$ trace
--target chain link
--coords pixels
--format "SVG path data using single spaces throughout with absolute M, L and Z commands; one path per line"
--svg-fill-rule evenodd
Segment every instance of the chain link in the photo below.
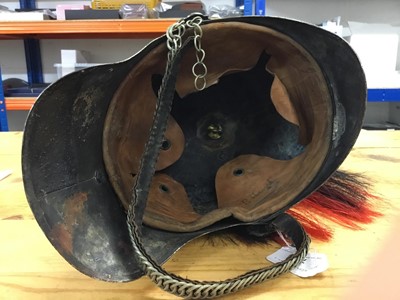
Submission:
M 167 31 L 167 47 L 169 51 L 168 56 L 168 62 L 172 61 L 177 52 L 182 46 L 182 38 L 185 33 L 187 28 L 193 29 L 194 39 L 194 45 L 196 52 L 196 58 L 197 60 L 192 67 L 192 73 L 195 77 L 194 81 L 194 85 L 197 90 L 200 91 L 206 88 L 207 85 L 206 78 L 208 70 L 204 62 L 206 54 L 201 44 L 203 33 L 201 26 L 200 26 L 203 20 L 202 16 L 196 16 L 191 19 L 184 19 L 170 26 Z

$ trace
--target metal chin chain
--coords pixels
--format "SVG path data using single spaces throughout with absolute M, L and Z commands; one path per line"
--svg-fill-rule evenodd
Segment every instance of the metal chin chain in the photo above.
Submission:
M 204 90 L 207 84 L 206 80 L 207 72 L 208 71 L 204 61 L 206 54 L 201 44 L 201 40 L 203 33 L 201 26 L 200 26 L 204 19 L 204 16 L 200 15 L 193 15 L 190 17 L 182 20 L 174 24 L 169 27 L 166 34 L 167 38 L 167 47 L 169 51 L 168 56 L 168 61 L 172 61 L 178 50 L 182 48 L 182 39 L 187 29 L 193 29 L 193 44 L 196 50 L 196 55 L 197 61 L 192 67 L 192 72 L 195 78 L 194 82 L 195 88 L 199 91 Z
M 221 281 L 199 281 L 187 279 L 167 272 L 148 255 L 141 241 L 141 226 L 151 181 L 155 171 L 155 165 L 159 155 L 174 97 L 175 87 L 182 51 L 192 39 L 196 50 L 197 61 L 193 66 L 192 70 L 195 77 L 194 85 L 199 90 L 206 88 L 206 79 L 207 69 L 204 63 L 205 53 L 201 46 L 202 30 L 200 26 L 204 17 L 196 15 L 185 19 L 171 26 L 167 33 L 167 44 L 169 51 L 166 71 L 159 91 L 156 109 L 150 134 L 140 163 L 140 167 L 133 190 L 132 200 L 129 206 L 127 214 L 127 222 L 132 245 L 146 275 L 160 288 L 175 295 L 189 299 L 201 299 L 218 297 L 235 292 L 250 286 L 279 276 L 287 272 L 302 262 L 307 254 L 310 241 L 302 228 L 294 219 L 289 231 L 296 231 L 297 236 L 295 244 L 297 249 L 296 253 L 280 263 L 243 274 L 234 278 Z M 280 221 L 278 217 L 266 224 L 271 224 L 278 229 Z M 185 36 L 185 31 L 192 27 L 194 36 Z M 181 40 L 185 37 L 185 41 Z

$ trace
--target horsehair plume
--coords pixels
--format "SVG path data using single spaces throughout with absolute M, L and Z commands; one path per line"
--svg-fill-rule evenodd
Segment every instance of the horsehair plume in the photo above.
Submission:
M 377 209 L 376 204 L 378 203 L 379 197 L 369 192 L 372 188 L 369 180 L 361 174 L 338 170 L 316 191 L 289 210 L 288 213 L 298 219 L 310 236 L 316 240 L 324 241 L 328 241 L 333 237 L 333 232 L 325 222 L 328 220 L 350 229 L 357 230 L 361 230 L 365 224 L 371 223 L 378 217 L 382 215 Z
M 311 238 L 324 242 L 327 242 L 331 240 L 333 236 L 333 230 L 327 225 L 322 222 L 312 214 L 305 210 L 301 211 L 301 210 L 292 209 L 287 213 L 292 216 L 302 225 L 304 229 Z
M 382 215 L 378 210 L 379 197 L 371 193 L 372 187 L 370 180 L 361 174 L 338 170 L 317 190 L 287 211 L 291 215 L 301 223 L 307 233 L 315 240 L 327 242 L 332 239 L 334 232 L 329 223 L 333 222 L 347 228 L 354 230 L 362 230 L 364 225 L 369 224 Z M 238 226 L 219 233 L 208 235 L 207 241 L 213 245 L 219 243 L 226 244 L 241 242 L 247 244 L 265 244 L 272 240 L 279 240 L 270 232 L 266 232 L 257 234 L 251 233 L 241 226 Z

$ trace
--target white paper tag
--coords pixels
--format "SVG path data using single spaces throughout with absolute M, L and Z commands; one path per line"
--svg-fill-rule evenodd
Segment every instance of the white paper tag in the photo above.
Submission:
M 0 170 L 0 181 L 12 174 L 12 170 Z
M 268 256 L 265 258 L 271 262 L 276 263 L 280 262 L 284 260 L 289 256 L 295 253 L 296 253 L 296 248 L 291 246 L 285 246 Z
M 304 261 L 297 267 L 291 270 L 292 273 L 300 277 L 311 277 L 319 273 L 323 272 L 327 270 L 329 266 L 328 260 L 326 255 L 321 253 L 313 252 L 309 252 Z
M 291 270 L 291 274 L 292 273 L 300 277 L 310 277 L 322 272 L 328 269 L 329 265 L 327 257 L 325 254 L 318 253 L 314 251 L 310 251 L 302 263 L 297 267 Z M 289 256 L 296 252 L 296 248 L 291 246 L 285 246 L 280 249 L 272 254 L 266 257 L 266 259 L 274 263 L 280 262 L 284 260 Z

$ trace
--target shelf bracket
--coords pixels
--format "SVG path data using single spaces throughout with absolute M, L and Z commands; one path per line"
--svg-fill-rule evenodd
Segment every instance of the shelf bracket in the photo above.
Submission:
M 44 83 L 43 79 L 42 62 L 41 58 L 40 41 L 36 39 L 24 39 L 24 45 L 26 62 L 28 81 L 29 85 L 31 86 L 35 84 L 40 84 Z M 23 9 L 28 10 L 36 8 L 36 0 L 20 0 L 20 8 Z
M 42 65 L 40 45 L 40 41 L 36 39 L 24 39 L 24 44 L 26 63 L 28 80 L 29 86 L 36 84 L 40 84 L 44 83 L 43 78 Z

